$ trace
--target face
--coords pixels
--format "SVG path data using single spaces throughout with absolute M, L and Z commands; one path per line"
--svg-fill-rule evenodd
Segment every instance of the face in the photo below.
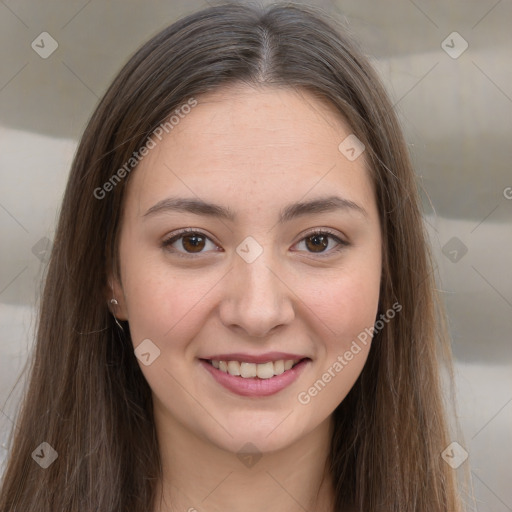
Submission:
M 370 338 L 363 344 L 357 336 L 375 324 L 381 274 L 381 234 L 374 190 L 362 155 L 351 161 L 337 148 L 352 130 L 331 107 L 305 92 L 273 88 L 255 89 L 248 86 L 234 86 L 197 98 L 198 102 L 145 157 L 133 173 L 126 194 L 120 238 L 120 280 L 113 279 L 117 318 L 128 320 L 139 365 L 153 393 L 155 417 L 160 424 L 182 428 L 217 447 L 234 452 L 250 441 L 262 452 L 283 448 L 326 425 L 333 411 L 349 392 L 364 366 L 370 346 Z M 218 206 L 193 205 L 191 201 L 208 203 Z

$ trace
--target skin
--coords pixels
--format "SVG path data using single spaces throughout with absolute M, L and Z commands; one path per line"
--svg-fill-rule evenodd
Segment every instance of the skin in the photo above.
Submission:
M 377 312 L 381 274 L 381 235 L 375 195 L 363 155 L 351 162 L 337 149 L 340 142 L 353 132 L 333 108 L 308 93 L 281 88 L 236 85 L 197 98 L 199 104 L 146 156 L 129 180 L 120 236 L 120 280 L 111 275 L 117 318 L 128 320 L 134 347 L 149 338 L 161 353 L 149 366 L 138 363 L 152 390 L 163 469 L 155 511 L 261 511 L 263 502 L 266 511 L 333 510 L 333 492 L 329 476 L 322 478 L 324 465 L 329 453 L 333 411 L 350 390 L 364 366 L 371 343 L 361 346 L 361 351 L 307 404 L 299 403 L 297 394 L 308 390 L 351 345 L 357 335 L 374 324 Z M 198 361 L 207 355 L 239 352 L 257 355 L 271 350 L 304 355 L 312 359 L 297 380 L 280 392 L 268 397 L 241 397 L 220 386 Z M 149 208 L 171 195 L 198 198 L 231 208 L 237 215 L 236 222 L 170 210 L 144 217 Z M 365 210 L 366 215 L 352 209 L 310 214 L 277 224 L 278 212 L 287 204 L 336 194 L 350 200 Z M 316 253 L 309 231 L 328 227 L 349 244 L 336 253 L 337 241 L 330 238 L 328 247 Z M 183 228 L 196 228 L 205 235 L 197 252 L 182 238 L 165 248 L 161 242 Z M 238 255 L 236 247 L 250 235 L 264 250 L 251 264 Z M 250 441 L 262 456 L 252 467 L 244 465 L 236 453 Z

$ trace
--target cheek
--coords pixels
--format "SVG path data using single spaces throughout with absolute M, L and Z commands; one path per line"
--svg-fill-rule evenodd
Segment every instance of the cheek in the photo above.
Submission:
M 325 282 L 321 292 L 313 295 L 307 305 L 315 314 L 315 322 L 319 327 L 315 330 L 324 332 L 322 342 L 317 345 L 317 366 L 306 387 L 302 388 L 297 397 L 298 402 L 304 409 L 302 413 L 307 415 L 312 423 L 317 418 L 327 417 L 345 398 L 358 378 L 366 362 L 371 345 L 370 329 L 374 324 L 378 308 L 380 273 L 375 270 L 368 272 L 361 270 L 341 274 Z
M 302 297 L 309 297 L 306 301 L 307 306 L 324 325 L 328 334 L 329 344 L 344 344 L 357 337 L 360 332 L 373 325 L 377 314 L 380 288 L 380 266 L 376 264 L 368 267 L 361 266 L 334 272 L 319 279 L 302 279 L 301 291 L 297 294 Z
M 179 291 L 175 280 L 170 273 L 166 272 L 141 250 L 137 249 L 136 244 L 126 242 L 124 249 L 124 258 L 122 266 L 123 288 L 128 318 L 134 346 L 144 338 L 159 339 L 164 332 L 172 328 L 175 318 L 180 313 L 177 309 L 186 301 L 178 299 Z
M 125 261 L 124 270 L 126 278 L 123 282 L 129 322 L 133 343 L 136 347 L 143 339 L 149 338 L 166 351 L 180 348 L 180 340 L 192 339 L 200 328 L 208 299 L 208 294 L 212 292 L 219 280 L 218 274 L 189 271 L 184 273 L 161 262 L 150 261 L 134 251 Z

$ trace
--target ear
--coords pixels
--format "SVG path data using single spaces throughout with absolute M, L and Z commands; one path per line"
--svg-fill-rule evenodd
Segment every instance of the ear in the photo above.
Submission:
M 122 286 L 118 278 L 113 276 L 112 274 L 109 274 L 105 294 L 108 307 L 112 314 L 119 320 L 128 321 L 126 302 Z

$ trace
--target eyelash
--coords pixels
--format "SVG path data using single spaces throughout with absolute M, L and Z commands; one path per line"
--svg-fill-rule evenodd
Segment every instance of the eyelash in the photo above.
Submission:
M 205 233 L 193 228 L 186 228 L 174 234 L 170 237 L 162 241 L 162 248 L 166 249 L 180 257 L 189 258 L 195 258 L 205 253 L 184 253 L 173 249 L 169 249 L 169 246 L 187 234 L 196 234 L 204 237 L 213 243 L 215 243 Z M 308 232 L 299 242 L 299 243 L 308 238 L 318 235 L 328 235 L 328 237 L 335 240 L 338 244 L 338 246 L 325 253 L 316 253 L 320 258 L 330 256 L 339 252 L 351 244 L 341 239 L 332 231 L 327 229 Z M 308 253 L 311 254 L 316 254 L 314 253 Z

